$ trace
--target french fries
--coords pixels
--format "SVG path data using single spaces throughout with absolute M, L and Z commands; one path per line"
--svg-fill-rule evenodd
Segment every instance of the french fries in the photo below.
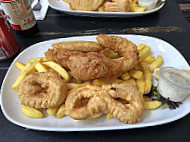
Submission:
M 112 79 L 100 78 L 100 80 L 107 83 L 108 84 L 116 83 L 120 83 L 124 81 L 120 79 Z
M 67 89 L 69 90 L 83 86 L 87 84 L 87 83 L 78 84 L 76 83 L 66 83 Z
M 92 85 L 100 86 L 108 84 L 108 83 L 103 81 L 99 79 L 95 79 L 92 83 Z
M 152 78 L 150 70 L 149 72 L 148 64 L 144 62 L 142 62 L 141 65 L 143 71 L 144 77 L 145 86 L 144 89 L 144 94 L 148 94 L 150 92 L 152 85 Z
M 131 70 L 130 72 L 129 70 L 129 75 L 133 78 L 137 79 L 141 79 L 143 75 L 142 71 Z
M 23 115 L 24 113 L 27 117 L 34 118 L 42 118 L 43 116 L 42 112 L 39 110 L 28 106 L 22 105 L 22 109 Z
M 145 96 L 143 96 L 144 98 L 145 103 L 144 104 L 145 109 L 155 109 L 159 108 L 162 104 L 162 102 L 155 100 L 151 101 L 153 100 L 149 100 L 151 99 Z
M 35 62 L 30 63 L 30 62 L 27 63 L 24 69 L 21 73 L 21 74 L 26 75 L 30 73 L 35 71 L 35 64 L 36 66 L 37 62 L 38 64 L 41 59 L 39 58 L 35 58 L 37 59 L 33 61 Z
M 95 79 L 92 83 L 93 85 L 100 86 L 108 84 L 116 83 L 120 83 L 124 81 L 123 80 L 117 79 L 109 79 L 102 78 L 98 79 Z
M 96 114 L 95 114 L 91 116 L 88 117 L 87 120 L 94 119 L 101 117 L 103 114 L 104 113 L 98 113 Z
M 39 72 L 47 72 L 48 70 L 45 66 L 40 63 L 38 63 L 35 65 L 35 69 Z
M 62 104 L 59 108 L 56 115 L 58 117 L 56 118 L 61 118 L 65 116 L 65 104 Z
M 139 52 L 140 61 L 142 61 L 147 57 L 148 57 L 149 54 L 151 50 L 152 49 L 148 46 L 147 46 Z
M 18 92 L 19 92 L 19 87 L 18 87 L 20 82 L 24 79 L 25 76 L 23 75 L 19 75 L 15 81 L 12 86 L 12 90 L 13 89 Z
M 143 76 L 141 79 L 137 79 L 137 82 L 136 80 L 138 90 L 143 94 L 145 94 L 145 81 Z
M 138 52 L 139 51 L 143 50 L 146 46 L 146 45 L 141 43 L 141 45 L 140 43 L 137 47 Z
M 18 92 L 19 91 L 19 87 L 18 87 L 20 82 L 21 82 L 23 78 L 24 80 L 24 77 L 30 73 L 32 72 L 30 71 L 32 71 L 36 68 L 34 68 L 37 63 L 41 60 L 40 58 L 36 58 L 36 60 L 32 63 L 27 63 L 27 64 L 24 68 L 22 72 L 21 70 L 21 73 L 13 84 L 12 86 L 12 90 L 13 89 Z
M 152 74 L 154 70 L 154 69 L 160 67 L 163 63 L 164 62 L 163 57 L 159 55 L 160 56 L 157 56 L 156 60 L 151 64 L 150 65 L 150 70 Z
M 153 63 L 155 61 L 155 57 L 151 56 L 146 57 L 143 61 L 144 62 L 148 63 L 146 64 L 150 64 Z
M 33 63 L 34 61 L 39 60 L 43 62 L 45 62 L 49 60 L 45 57 L 36 57 L 38 58 L 33 58 L 29 60 L 29 63 Z
M 16 61 L 15 62 L 15 66 L 21 71 L 23 71 L 26 65 L 20 62 Z
M 56 108 L 49 108 L 48 107 L 47 112 L 50 116 L 54 116 L 56 113 L 58 109 L 58 107 L 54 107 Z
M 112 114 L 108 114 L 106 115 L 107 119 L 111 119 L 114 118 Z
M 123 83 L 130 83 L 136 81 L 134 79 L 130 79 L 128 80 L 121 82 Z
M 103 12 L 104 10 L 104 6 L 103 5 L 98 8 L 98 12 Z
M 71 78 L 71 77 L 67 71 L 60 65 L 52 61 L 47 61 L 49 62 L 44 62 L 43 65 L 45 65 L 49 67 L 57 72 L 64 78 L 66 82 L 69 82 Z

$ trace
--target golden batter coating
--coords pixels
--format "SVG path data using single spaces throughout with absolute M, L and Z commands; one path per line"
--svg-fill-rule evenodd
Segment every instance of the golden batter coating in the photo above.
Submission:
M 119 54 L 119 58 L 113 59 L 107 57 L 103 54 L 104 50 L 102 50 L 98 52 L 87 52 L 85 53 L 81 51 L 72 50 L 64 49 L 50 49 L 46 52 L 45 53 L 46 59 L 54 61 L 71 70 L 71 74 L 76 78 L 83 80 L 87 80 L 99 78 L 103 77 L 108 78 L 117 78 L 123 73 L 128 71 L 132 69 L 136 66 L 139 61 L 138 51 L 136 45 L 134 44 L 130 41 L 124 38 L 115 36 L 109 36 L 100 34 L 97 38 L 98 43 L 102 46 L 110 49 Z
M 67 94 L 67 90 L 66 85 L 64 81 L 57 73 L 53 72 L 35 72 L 37 73 L 30 74 L 23 79 L 19 85 L 19 96 L 18 96 L 20 100 L 22 105 L 24 105 L 36 108 L 51 108 L 56 107 L 63 103 L 65 101 Z
M 73 90 L 69 92 L 68 96 L 65 103 L 65 114 L 69 116 L 74 119 L 81 120 L 93 115 L 97 113 L 107 113 L 111 114 L 116 118 L 117 118 L 124 123 L 132 124 L 137 122 L 140 121 L 141 114 L 143 113 L 144 109 L 144 101 L 143 96 L 137 89 L 135 81 L 131 82 L 118 84 L 106 85 L 102 86 L 102 87 L 90 85 L 86 85 Z M 81 103 L 83 99 L 84 99 L 88 100 L 87 101 L 86 105 Z
M 103 50 L 103 47 L 98 44 L 97 42 L 89 41 L 70 41 L 66 42 L 61 42 L 53 44 L 52 47 L 58 49 L 65 49 L 78 51 L 87 52 L 93 52 Z

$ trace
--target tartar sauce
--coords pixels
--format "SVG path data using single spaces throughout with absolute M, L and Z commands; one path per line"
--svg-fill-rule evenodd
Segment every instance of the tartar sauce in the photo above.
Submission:
M 166 98 L 170 98 L 168 99 L 175 102 L 180 102 L 184 100 L 189 94 L 190 96 L 190 74 L 187 73 L 183 71 L 170 67 L 162 67 L 160 70 L 160 77 L 158 85 L 158 90 L 161 95 Z
M 147 10 L 151 10 L 151 9 L 155 8 L 158 1 L 159 0 L 138 0 L 138 2 L 139 6 L 147 9 Z

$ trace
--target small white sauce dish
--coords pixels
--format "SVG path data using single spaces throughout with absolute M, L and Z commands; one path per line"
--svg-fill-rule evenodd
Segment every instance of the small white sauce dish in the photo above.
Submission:
M 158 86 L 158 90 L 161 95 L 167 99 L 168 97 L 169 99 L 170 100 L 176 102 L 181 102 L 190 95 L 190 74 L 187 73 L 181 70 L 176 69 L 172 67 L 161 67 L 160 70 L 160 76 Z

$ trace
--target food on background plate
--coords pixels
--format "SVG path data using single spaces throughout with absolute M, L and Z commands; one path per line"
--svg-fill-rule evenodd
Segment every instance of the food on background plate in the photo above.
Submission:
M 104 4 L 104 11 L 109 12 L 128 12 L 130 9 L 130 1 L 128 0 L 106 0 Z
M 107 113 L 111 114 L 116 118 L 117 118 L 121 121 L 128 124 L 132 124 L 138 122 L 140 119 L 140 117 L 143 112 L 144 108 L 144 104 L 143 95 L 138 90 L 136 86 L 136 82 L 134 80 L 133 82 L 116 84 L 106 85 L 101 86 L 86 85 L 73 90 L 73 91 L 69 92 L 65 103 L 65 114 L 76 120 L 82 120 L 88 118 L 88 117 L 98 113 Z M 81 104 L 81 103 L 83 99 L 87 99 L 87 103 L 85 104 Z M 123 100 L 123 102 L 121 101 L 119 100 Z
M 145 109 L 154 109 L 158 107 L 158 103 L 162 103 L 161 101 L 143 100 L 143 94 L 151 92 L 152 78 L 149 66 L 154 63 L 158 67 L 162 65 L 157 62 L 153 56 L 148 56 L 151 52 L 151 48 L 144 44 L 140 44 L 137 46 L 133 43 L 125 38 L 114 36 L 101 35 L 97 37 L 97 43 L 93 41 L 93 46 L 89 46 L 90 41 L 77 41 L 56 43 L 52 45 L 54 49 L 48 49 L 51 53 L 45 52 L 46 57 L 39 57 L 31 59 L 26 65 L 17 61 L 16 60 L 15 65 L 21 72 L 20 76 L 17 78 L 12 87 L 14 90 L 19 91 L 19 97 L 23 106 L 23 112 L 26 116 L 34 118 L 40 118 L 44 116 L 41 110 L 46 109 L 46 112 L 51 116 L 56 115 L 57 118 L 61 118 L 66 115 L 72 116 L 76 112 L 75 119 L 94 119 L 100 117 L 104 114 L 107 114 L 107 118 L 110 119 L 115 117 L 125 123 L 135 123 L 139 121 L 144 109 L 143 102 L 152 103 Z M 84 76 L 87 76 L 88 72 L 84 72 L 79 78 L 73 75 L 70 69 L 74 69 L 79 72 L 81 72 L 80 68 L 93 68 L 93 70 L 97 70 L 98 66 L 92 66 L 91 62 L 98 62 L 99 67 L 104 64 L 104 60 L 109 61 L 109 68 L 102 67 L 101 72 L 102 73 L 106 72 L 102 77 L 96 76 L 92 79 L 83 80 Z M 71 102 L 65 105 L 65 95 L 57 99 L 53 96 L 60 96 L 60 87 L 66 92 L 66 96 L 77 93 L 76 97 L 80 98 L 80 94 L 79 90 L 81 89 L 82 93 L 81 94 L 82 99 L 77 100 L 73 102 L 66 97 L 66 102 Z M 113 73 L 113 69 L 118 72 L 115 78 L 108 78 L 107 75 L 110 69 Z M 91 101 L 88 95 L 92 96 L 96 96 L 97 100 L 90 104 Z M 77 116 L 77 109 L 82 110 L 89 110 L 90 112 L 85 111 L 80 113 L 81 116 Z M 97 111 L 91 111 L 91 108 L 97 104 Z M 70 61 L 75 61 L 75 67 L 71 68 L 72 65 Z M 97 94 L 94 94 L 94 88 L 98 88 Z M 67 108 L 73 105 L 79 108 Z M 84 57 L 88 62 L 81 61 Z M 42 76 L 52 76 L 47 79 Z M 90 115 L 84 117 L 85 113 Z M 107 102 L 112 102 L 109 106 Z M 114 110 L 115 107 L 118 111 Z M 44 99 L 44 104 L 42 100 L 42 99 Z M 114 63 L 119 63 L 118 65 Z
M 138 51 L 135 44 L 134 44 L 130 41 L 124 38 L 115 36 L 109 36 L 101 34 L 97 37 L 98 44 L 106 48 L 108 48 L 119 54 L 119 58 L 113 59 L 111 59 L 103 54 L 104 50 L 97 52 L 85 52 L 73 50 L 74 48 L 69 49 L 64 49 L 67 45 L 70 47 L 69 43 L 66 42 L 62 44 L 64 48 L 62 50 L 60 46 L 59 49 L 50 49 L 45 53 L 46 59 L 54 61 L 71 70 L 71 75 L 75 78 L 77 78 L 81 80 L 86 80 L 95 79 L 103 77 L 111 79 L 112 78 L 117 78 L 122 75 L 121 74 L 126 72 L 130 70 L 136 66 L 139 60 L 138 53 Z
M 99 7 L 103 4 L 104 0 L 69 0 L 70 8 L 70 9 L 74 10 L 78 10 L 93 11 L 98 9 L 98 7 Z
M 70 5 L 70 9 L 73 10 L 93 11 L 106 12 L 143 12 L 149 10 L 151 10 L 161 5 L 163 2 L 159 0 L 68 0 L 62 0 L 64 1 Z
M 138 0 L 130 0 L 130 11 L 133 12 L 142 12 L 146 11 L 146 8 L 140 7 L 138 4 Z
M 138 2 L 139 6 L 147 9 L 147 10 L 151 10 L 151 9 L 155 8 L 158 2 L 158 0 L 138 0 Z

